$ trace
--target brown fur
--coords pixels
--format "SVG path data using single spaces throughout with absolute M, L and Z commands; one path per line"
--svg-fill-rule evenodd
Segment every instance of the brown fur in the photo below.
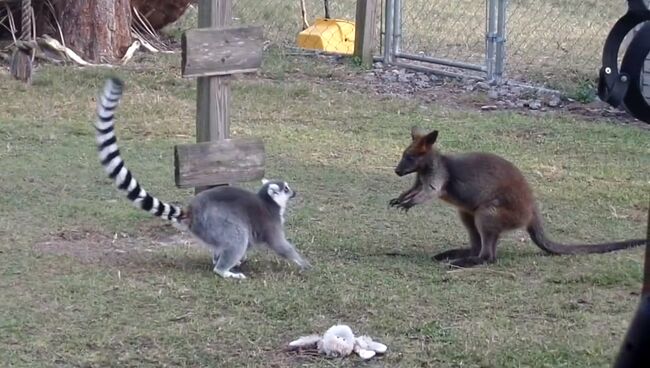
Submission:
M 543 223 L 530 187 L 520 170 L 504 158 L 488 153 L 470 153 L 455 155 L 442 155 L 434 146 L 438 133 L 434 131 L 426 134 L 417 128 L 412 128 L 412 143 L 404 151 L 402 157 L 395 170 L 397 175 L 402 176 L 415 172 L 417 175 L 413 186 L 388 203 L 392 206 L 407 211 L 412 207 L 436 197 L 456 207 L 462 222 L 469 234 L 470 247 L 449 250 L 433 256 L 435 260 L 451 259 L 454 266 L 467 267 L 495 261 L 497 241 L 503 232 L 523 228 L 527 230 L 533 242 L 543 250 L 551 254 L 576 254 L 609 252 L 646 244 L 645 238 L 612 243 L 569 245 L 557 243 L 547 238 L 544 233 Z

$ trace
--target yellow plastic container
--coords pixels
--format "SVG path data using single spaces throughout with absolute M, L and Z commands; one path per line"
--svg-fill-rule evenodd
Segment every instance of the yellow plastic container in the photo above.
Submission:
M 351 21 L 339 19 L 331 19 L 317 18 L 313 24 L 298 34 L 297 43 L 299 47 L 307 49 L 317 49 L 335 53 L 348 54 L 353 54 L 354 50 L 355 32 L 355 23 Z

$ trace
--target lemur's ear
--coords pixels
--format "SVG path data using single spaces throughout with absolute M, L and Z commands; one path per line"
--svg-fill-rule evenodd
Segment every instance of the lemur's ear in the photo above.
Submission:
M 270 181 L 265 178 L 263 178 L 261 179 L 262 185 L 264 185 L 266 184 Z
M 267 189 L 268 194 L 272 196 L 277 194 L 280 192 L 280 188 L 277 184 L 273 183 L 269 185 Z

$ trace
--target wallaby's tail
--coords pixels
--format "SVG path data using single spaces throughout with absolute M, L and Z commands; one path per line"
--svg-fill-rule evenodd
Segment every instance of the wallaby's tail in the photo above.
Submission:
M 540 248 L 548 253 L 557 255 L 562 254 L 579 254 L 604 253 L 644 245 L 648 241 L 645 239 L 639 239 L 616 242 L 596 244 L 586 244 L 568 245 L 557 243 L 547 238 L 545 234 L 541 217 L 538 209 L 535 209 L 533 218 L 527 229 L 532 241 Z
M 164 202 L 146 192 L 139 184 L 125 164 L 120 155 L 114 130 L 114 114 L 123 93 L 123 82 L 116 78 L 110 78 L 106 82 L 102 92 L 97 101 L 97 118 L 95 122 L 96 134 L 96 140 L 98 148 L 100 161 L 109 177 L 113 179 L 118 189 L 126 193 L 127 198 L 136 206 L 159 217 L 176 222 L 180 221 L 185 216 L 181 208 Z

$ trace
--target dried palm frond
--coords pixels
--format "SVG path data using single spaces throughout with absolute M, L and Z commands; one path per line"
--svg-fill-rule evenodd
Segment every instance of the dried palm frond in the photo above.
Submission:
M 132 23 L 131 31 L 135 38 L 141 42 L 142 46 L 151 52 L 155 52 L 172 53 L 171 48 L 165 44 L 146 18 L 140 14 L 137 8 L 133 7 L 133 13 L 135 16 Z

